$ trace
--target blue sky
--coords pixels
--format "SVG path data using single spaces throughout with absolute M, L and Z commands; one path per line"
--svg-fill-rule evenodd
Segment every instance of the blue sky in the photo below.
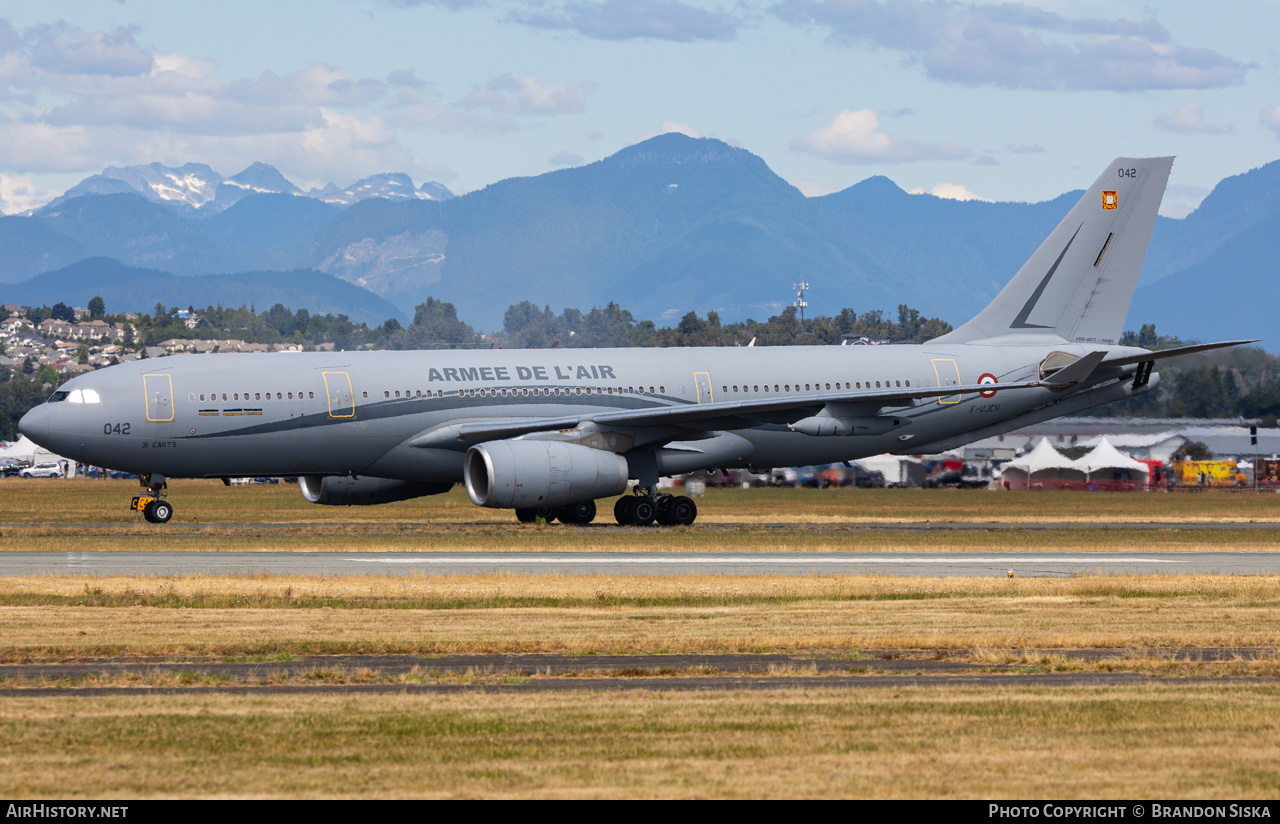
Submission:
M 718 138 L 752 151 L 808 195 L 826 193 L 883 173 L 905 188 L 952 196 L 1037 201 L 1086 186 L 1115 155 L 1177 154 L 1164 212 L 1182 216 L 1220 179 L 1280 158 L 1280 2 L 1165 3 L 1099 2 L 963 3 L 935 0 L 772 0 L 739 3 L 695 0 L 350 0 L 182 2 L 49 1 L 0 7 L 0 208 L 9 213 L 36 206 L 107 165 L 202 162 L 230 176 L 257 159 L 271 163 L 304 188 L 389 171 L 408 172 L 418 183 L 435 178 L 460 194 L 502 179 L 598 160 L 644 137 L 670 130 Z

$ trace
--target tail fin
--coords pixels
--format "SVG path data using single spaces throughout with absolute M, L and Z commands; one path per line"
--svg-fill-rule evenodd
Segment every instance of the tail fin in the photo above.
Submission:
M 1174 158 L 1160 158 L 1116 158 L 993 301 L 974 318 L 938 341 L 967 342 L 989 338 L 1015 344 L 1029 337 L 1061 338 L 1069 342 L 1118 343 Z

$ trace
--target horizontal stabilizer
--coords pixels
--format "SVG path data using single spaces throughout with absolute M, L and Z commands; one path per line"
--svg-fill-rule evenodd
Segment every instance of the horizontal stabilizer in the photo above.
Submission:
M 1140 355 L 1127 355 L 1119 358 L 1105 360 L 1104 365 L 1108 367 L 1129 365 L 1219 349 L 1256 343 L 1259 339 L 1216 342 L 1204 344 L 1195 344 L 1160 350 L 1150 351 Z

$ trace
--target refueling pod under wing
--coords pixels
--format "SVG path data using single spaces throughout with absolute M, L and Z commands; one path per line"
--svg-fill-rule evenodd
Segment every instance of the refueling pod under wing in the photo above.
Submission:
M 452 489 L 453 484 L 448 482 L 412 482 L 372 477 L 334 476 L 303 476 L 298 479 L 300 490 L 307 501 L 314 504 L 329 505 L 371 505 L 395 502 L 444 493 Z

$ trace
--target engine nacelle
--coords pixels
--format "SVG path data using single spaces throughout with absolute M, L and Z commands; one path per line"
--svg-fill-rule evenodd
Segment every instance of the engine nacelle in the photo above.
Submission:
M 465 457 L 464 482 L 472 502 L 481 506 L 501 508 L 532 508 L 566 505 L 620 494 L 625 491 L 629 476 L 626 460 L 617 454 L 576 444 L 553 441 L 502 440 L 479 444 L 470 448 Z
M 388 503 L 444 493 L 450 490 L 454 484 L 447 482 L 411 482 L 372 477 L 332 476 L 303 476 L 298 479 L 299 486 L 304 498 L 310 503 L 325 505 L 371 505 Z

